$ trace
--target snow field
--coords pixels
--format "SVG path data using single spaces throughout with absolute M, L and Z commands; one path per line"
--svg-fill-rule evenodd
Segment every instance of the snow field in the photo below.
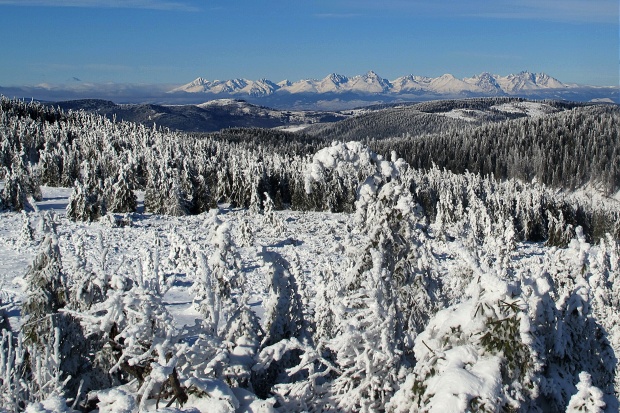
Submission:
M 166 276 L 174 280 L 165 297 L 168 308 L 180 328 L 184 325 L 193 326 L 198 314 L 192 305 L 193 295 L 188 291 L 196 277 L 196 252 L 204 252 L 207 257 L 213 253 L 214 218 L 231 223 L 233 232 L 239 231 L 240 219 L 249 217 L 255 236 L 254 245 L 238 247 L 242 262 L 242 267 L 252 294 L 251 306 L 259 316 L 263 314 L 262 301 L 268 290 L 268 282 L 265 264 L 261 254 L 265 252 L 277 252 L 290 262 L 299 262 L 311 289 L 314 284 L 311 279 L 317 269 L 339 264 L 339 257 L 334 251 L 339 251 L 350 217 L 344 214 L 329 214 L 314 212 L 279 211 L 275 213 L 285 225 L 285 232 L 278 234 L 264 226 L 262 215 L 251 216 L 246 210 L 223 208 L 199 215 L 182 217 L 167 217 L 149 214 L 132 214 L 133 223 L 131 227 L 113 228 L 102 222 L 86 223 L 69 221 L 64 215 L 71 189 L 42 187 L 43 201 L 34 203 L 40 212 L 29 212 L 29 218 L 35 230 L 41 213 L 53 212 L 58 223 L 57 228 L 62 256 L 67 268 L 76 251 L 75 243 L 79 239 L 83 244 L 88 258 L 95 262 L 101 252 L 97 240 L 100 235 L 105 248 L 109 249 L 107 267 L 117 269 L 119 274 L 131 279 L 135 278 L 134 268 L 126 264 L 140 259 L 146 250 L 158 252 L 162 269 Z M 26 245 L 20 242 L 20 234 L 23 223 L 22 214 L 7 212 L 0 214 L 0 284 L 3 303 L 11 302 L 16 308 L 21 303 L 24 274 L 37 252 L 37 242 Z M 172 259 L 171 241 L 181 243 L 182 252 Z

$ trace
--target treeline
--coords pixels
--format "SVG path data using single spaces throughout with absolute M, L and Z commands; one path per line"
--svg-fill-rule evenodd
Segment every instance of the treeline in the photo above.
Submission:
M 279 209 L 353 211 L 358 188 L 366 177 L 365 172 L 349 166 L 344 170 L 324 170 L 320 186 L 309 193 L 306 178 L 311 155 L 326 145 L 325 141 L 280 131 L 232 129 L 216 134 L 192 136 L 125 122 L 113 122 L 100 116 L 81 112 L 62 113 L 41 105 L 3 99 L 0 129 L 0 159 L 5 185 L 0 200 L 4 209 L 23 209 L 29 196 L 40 197 L 39 185 L 74 187 L 68 216 L 80 220 L 95 220 L 109 212 L 132 212 L 137 208 L 134 191 L 145 190 L 144 206 L 147 212 L 175 215 L 199 214 L 223 202 L 234 206 L 262 208 L 265 200 L 269 197 Z M 618 111 L 615 107 L 590 107 L 534 120 L 530 119 L 485 126 L 459 135 L 445 134 L 416 139 L 398 138 L 369 142 L 379 154 L 395 152 L 417 170 L 410 188 L 431 219 L 441 218 L 448 221 L 462 219 L 469 206 L 481 200 L 492 216 L 513 216 L 522 240 L 542 241 L 550 237 L 549 229 L 557 221 L 573 227 L 582 226 L 588 239 L 595 241 L 606 231 L 618 235 L 618 211 L 612 207 L 569 196 L 560 196 L 543 185 L 523 185 L 511 178 L 547 183 L 546 171 L 551 171 L 552 184 L 561 178 L 574 185 L 593 181 L 603 183 L 609 191 L 619 186 Z

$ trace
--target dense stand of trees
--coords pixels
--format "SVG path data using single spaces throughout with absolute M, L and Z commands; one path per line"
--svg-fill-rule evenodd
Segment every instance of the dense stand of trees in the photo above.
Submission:
M 620 189 L 620 109 L 616 106 L 584 107 L 536 118 L 527 118 L 514 121 L 488 124 L 477 127 L 420 137 L 403 137 L 370 142 L 371 146 L 381 153 L 395 151 L 414 167 L 428 169 L 435 165 L 459 174 L 466 171 L 484 175 L 491 175 L 501 180 L 518 179 L 528 183 L 534 180 L 550 186 L 571 189 L 575 189 L 589 183 L 611 195 Z
M 354 169 L 327 171 L 318 191 L 306 192 L 305 172 L 312 154 L 329 144 L 323 139 L 277 131 L 236 129 L 200 136 L 186 135 L 124 122 L 116 123 L 97 115 L 57 111 L 47 106 L 2 99 L 0 158 L 5 185 L 1 200 L 4 208 L 21 210 L 30 196 L 40 197 L 39 185 L 75 187 L 69 215 L 78 220 L 94 220 L 107 212 L 130 212 L 136 209 L 134 190 L 145 190 L 145 209 L 150 212 L 178 215 L 201 213 L 223 201 L 246 208 L 257 202 L 260 209 L 267 195 L 278 208 L 343 211 L 353 211 L 357 189 L 367 172 Z M 394 152 L 418 170 L 411 188 L 431 219 L 435 220 L 438 208 L 451 209 L 441 219 L 457 216 L 471 204 L 472 194 L 494 212 L 500 198 L 507 215 L 514 216 L 520 239 L 538 241 L 548 239 L 551 216 L 575 227 L 581 225 L 587 238 L 594 241 L 606 231 L 617 233 L 617 213 L 609 208 L 568 195 L 562 196 L 544 186 L 517 183 L 534 181 L 556 187 L 575 188 L 589 183 L 611 193 L 620 189 L 619 109 L 614 106 L 579 107 L 544 117 L 489 124 L 457 132 L 367 141 L 374 150 L 387 155 Z M 427 111 L 436 109 L 442 105 L 427 103 Z

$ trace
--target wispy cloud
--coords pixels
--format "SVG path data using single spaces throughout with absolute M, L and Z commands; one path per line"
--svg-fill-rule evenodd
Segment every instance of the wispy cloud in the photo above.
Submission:
M 487 18 L 492 19 L 523 19 L 586 23 L 614 23 L 618 24 L 619 8 L 618 0 L 497 0 L 493 1 L 483 0 L 472 0 L 459 2 L 443 0 L 385 0 L 380 2 L 375 0 L 344 0 L 337 3 L 340 9 L 344 8 L 365 14 L 370 11 L 379 15 L 383 13 L 418 16 L 443 17 Z M 326 0 L 323 4 L 326 16 L 333 9 L 332 3 Z
M 606 23 L 618 23 L 619 9 L 619 5 L 617 0 L 537 0 L 512 0 L 501 3 L 497 3 L 493 6 L 486 8 L 481 8 L 471 13 L 472 16 L 492 18 L 509 19 L 527 19 L 556 21 L 579 22 Z
M 198 7 L 182 2 L 170 0 L 65 0 L 61 1 L 55 0 L 0 0 L 0 5 L 27 6 L 60 7 L 102 8 L 121 8 L 144 9 L 158 10 L 177 11 L 200 11 Z
M 345 19 L 361 17 L 363 15 L 359 13 L 320 13 L 313 15 L 317 18 L 339 19 Z

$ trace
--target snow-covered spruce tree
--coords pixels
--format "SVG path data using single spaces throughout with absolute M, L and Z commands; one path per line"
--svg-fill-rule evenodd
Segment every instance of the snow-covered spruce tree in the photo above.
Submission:
M 194 302 L 195 307 L 204 316 L 197 339 L 191 345 L 179 352 L 178 368 L 179 376 L 191 397 L 200 398 L 208 398 L 232 412 L 240 406 L 230 388 L 247 388 L 251 391 L 251 370 L 263 334 L 258 318 L 248 305 L 248 296 L 241 291 L 236 291 L 232 297 L 225 300 L 233 311 L 225 318 L 226 314 L 222 312 L 222 299 L 216 292 L 218 284 L 204 254 L 200 252 L 197 256 L 196 280 L 192 288 L 195 295 Z M 218 327 L 221 323 L 220 318 L 225 325 Z
M 576 386 L 578 391 L 571 398 L 566 411 L 568 413 L 603 413 L 605 410 L 606 404 L 604 400 L 604 395 L 602 391 L 596 387 L 592 385 L 590 373 L 582 372 L 579 375 L 579 382 Z
M 111 367 L 109 371 L 121 384 L 136 379 L 136 385 L 131 388 L 143 408 L 145 402 L 159 392 L 162 398 L 174 398 L 182 404 L 186 401 L 187 396 L 183 387 L 178 384 L 178 377 L 176 372 L 175 341 L 178 333 L 171 316 L 164 305 L 158 288 L 159 282 L 157 275 L 145 272 L 143 262 L 133 262 L 136 275 L 134 281 L 115 275 L 112 279 L 106 300 L 93 306 L 89 313 L 92 318 L 88 326 L 90 333 L 104 333 L 110 345 L 109 352 L 100 356 L 108 358 L 107 362 Z
M 329 385 L 329 400 L 344 411 L 374 411 L 383 410 L 386 403 L 397 389 L 398 383 L 398 375 L 402 361 L 402 340 L 398 333 L 397 310 L 393 294 L 385 280 L 390 277 L 381 253 L 377 250 L 373 249 L 369 251 L 372 261 L 372 267 L 364 272 L 364 277 L 356 288 L 346 293 L 342 298 L 343 318 L 339 320 L 334 338 L 326 344 L 335 357 L 335 363 L 340 374 Z
M 539 376 L 541 365 L 536 352 L 531 348 L 536 346 L 529 317 L 536 312 L 541 296 L 533 289 L 534 295 L 527 298 L 522 298 L 513 294 L 519 290 L 516 285 L 507 283 L 492 272 L 486 272 L 479 268 L 472 268 L 477 275 L 468 288 L 465 300 L 438 312 L 430 321 L 425 330 L 416 337 L 414 349 L 416 364 L 385 409 L 390 412 L 464 412 L 529 411 L 536 408 Z
M 318 151 L 313 157 L 311 162 L 306 166 L 305 175 L 305 191 L 309 198 L 317 204 L 314 208 L 336 212 L 344 211 L 349 212 L 354 211 L 355 191 L 360 183 L 375 172 L 375 162 L 377 156 L 360 142 L 333 142 L 331 146 Z
M 620 313 L 620 308 L 614 295 L 614 286 L 617 282 L 619 263 L 617 245 L 605 241 L 601 247 L 596 248 L 586 242 L 581 226 L 575 229 L 576 238 L 571 241 L 566 249 L 552 249 L 548 251 L 546 270 L 551 277 L 555 288 L 553 292 L 556 310 L 548 339 L 551 343 L 545 356 L 546 369 L 541 391 L 551 405 L 558 409 L 564 409 L 575 392 L 579 372 L 585 371 L 591 374 L 591 383 L 603 392 L 607 405 L 614 410 L 618 405 L 618 387 L 617 374 L 619 363 L 616 351 L 619 334 L 615 321 Z
M 227 323 L 232 314 L 236 311 L 238 304 L 238 299 L 242 296 L 245 279 L 241 269 L 240 258 L 231 238 L 231 226 L 229 222 L 222 222 L 216 216 L 215 221 L 216 228 L 211 242 L 215 248 L 214 253 L 208 258 L 208 263 L 215 290 L 215 294 L 220 303 L 220 312 L 219 321 L 220 325 L 215 327 L 219 332 L 219 328 Z
M 56 313 L 67 304 L 67 292 L 66 277 L 62 270 L 62 265 L 57 236 L 53 233 L 47 235 L 41 246 L 38 253 L 25 276 L 27 289 L 22 309 L 26 318 L 22 328 L 28 343 L 42 343 L 43 338 L 41 335 L 50 332 L 49 315 Z
M 27 356 L 23 343 L 23 335 L 13 333 L 6 324 L 0 330 L 0 409 L 7 412 L 16 413 L 23 409 L 28 402 L 29 396 L 29 388 L 27 380 L 28 369 L 26 368 Z
M 27 400 L 27 390 L 21 374 L 23 370 L 21 368 L 24 362 L 25 354 L 21 335 L 14 336 L 6 311 L 7 306 L 0 298 L 0 409 L 9 412 L 18 412 L 20 405 L 24 405 Z
M 341 315 L 337 315 L 336 311 L 343 308 L 334 304 L 342 301 L 341 295 L 345 293 L 342 286 L 340 277 L 336 277 L 334 269 L 330 266 L 324 271 L 318 274 L 315 289 L 313 324 L 315 342 L 319 345 L 324 345 L 334 338 L 337 326 L 336 323 Z
M 66 214 L 71 220 L 92 222 L 97 220 L 106 214 L 106 206 L 104 190 L 104 186 L 96 172 L 96 166 L 84 160 L 81 165 L 80 178 L 75 181 L 72 194 L 71 195 L 66 210 Z
M 566 248 L 575 235 L 575 232 L 573 226 L 565 221 L 563 212 L 560 209 L 556 218 L 550 211 L 547 211 L 548 229 L 548 235 L 546 245 L 550 247 Z
M 263 201 L 260 194 L 259 189 L 259 181 L 260 177 L 256 176 L 251 187 L 248 211 L 253 215 L 258 215 L 262 213 L 264 208 L 263 207 Z
M 39 201 L 42 199 L 42 195 L 38 177 L 35 170 L 27 166 L 27 161 L 24 152 L 20 151 L 19 153 L 15 153 L 12 160 L 10 171 L 5 170 L 5 188 L 2 195 L 5 204 L 12 210 L 22 210 L 27 203 L 27 199 L 30 195 L 34 200 Z
M 254 232 L 255 230 L 251 222 L 251 218 L 250 214 L 246 211 L 241 219 L 237 229 L 238 236 L 237 237 L 239 245 L 243 247 L 250 247 L 254 246 Z
M 145 195 L 144 204 L 147 211 L 156 214 L 179 216 L 184 216 L 189 214 L 191 207 L 191 195 L 186 190 L 192 183 L 182 181 L 185 176 L 182 171 L 167 165 L 168 160 L 162 160 L 155 158 L 151 161 L 157 164 L 149 166 L 149 173 Z
M 266 310 L 265 317 L 265 335 L 260 346 L 261 351 L 282 341 L 294 338 L 302 342 L 310 340 L 307 329 L 307 325 L 304 317 L 301 299 L 296 281 L 290 270 L 290 265 L 280 254 L 264 250 L 261 255 L 269 269 L 271 276 L 269 297 L 265 305 Z M 276 383 L 289 381 L 285 370 L 295 365 L 299 360 L 299 350 L 296 349 L 281 357 L 278 362 L 271 363 L 267 368 L 255 370 L 252 379 L 252 387 L 257 395 L 262 398 L 266 398 L 270 393 L 271 389 Z
M 232 387 L 238 387 L 252 389 L 252 369 L 255 364 L 255 360 L 257 356 L 260 345 L 264 337 L 264 333 L 261 327 L 259 318 L 249 306 L 249 297 L 247 293 L 238 299 L 238 304 L 237 308 L 230 317 L 227 324 L 224 329 L 223 339 L 231 356 L 228 364 L 223 371 L 223 377 L 227 384 Z
M 208 335 L 217 336 L 221 307 L 220 296 L 216 294 L 216 281 L 213 279 L 211 271 L 208 265 L 206 255 L 202 252 L 197 253 L 197 262 L 196 279 L 190 290 L 194 293 L 193 306 L 203 316 L 203 328 Z
M 70 257 L 68 269 L 69 298 L 68 307 L 76 311 L 87 311 L 96 303 L 103 301 L 108 287 L 108 277 L 106 264 L 108 249 L 103 243 L 103 237 L 101 233 L 97 233 L 97 251 L 99 255 L 98 260 L 88 260 L 86 254 L 84 242 L 84 238 L 86 234 L 82 231 L 78 231 L 72 235 L 73 246 L 75 251 Z
M 18 240 L 18 244 L 23 247 L 28 247 L 32 245 L 35 240 L 34 235 L 34 230 L 32 227 L 28 213 L 22 209 L 22 217 L 23 221 L 22 226 Z
M 70 196 L 66 211 L 67 217 L 75 221 L 85 221 L 90 222 L 99 220 L 106 212 L 105 205 L 98 193 L 89 193 L 87 187 L 76 179 L 73 190 Z
M 170 270 L 182 273 L 189 273 L 195 266 L 193 254 L 190 250 L 190 246 L 185 236 L 182 235 L 178 230 L 172 229 L 168 235 L 170 250 L 167 258 L 165 262 Z
M 131 188 L 131 169 L 136 166 L 130 164 L 125 164 L 120 167 L 117 177 L 109 190 L 106 205 L 109 212 L 119 213 L 134 212 L 136 211 L 137 203 L 137 199 Z
M 275 206 L 273 201 L 266 191 L 263 195 L 264 196 L 263 205 L 263 222 L 264 226 L 268 228 L 278 236 L 282 236 L 285 231 L 285 226 L 283 222 L 277 215 L 275 212 Z
M 32 376 L 29 385 L 29 397 L 31 401 L 40 401 L 52 395 L 72 397 L 79 397 L 80 380 L 82 375 L 90 371 L 91 367 L 86 358 L 87 353 L 84 347 L 86 342 L 79 322 L 71 315 L 60 311 L 66 306 L 68 294 L 67 281 L 63 270 L 57 236 L 52 231 L 45 239 L 26 276 L 26 296 L 22 308 L 25 318 L 22 330 L 28 359 L 27 366 Z
M 183 180 L 185 176 L 182 172 L 175 169 L 169 174 L 169 180 L 166 184 L 165 191 L 167 198 L 165 202 L 164 215 L 180 216 L 189 215 L 191 208 L 191 193 L 188 192 L 187 186 L 188 182 Z
M 0 195 L 0 207 L 3 209 L 7 209 L 13 211 L 22 211 L 28 204 L 28 193 L 24 184 L 23 178 L 14 172 L 7 169 L 5 169 L 5 180 L 4 187 Z
M 162 183 L 163 179 L 162 173 L 155 158 L 150 153 L 149 161 L 147 164 L 147 169 L 145 172 L 145 181 L 146 179 L 144 198 L 144 207 L 146 211 L 157 214 L 162 212 L 164 207 L 164 192 Z
M 58 153 L 58 149 L 54 147 L 56 143 L 55 143 L 50 136 L 45 142 L 45 146 L 39 153 L 39 161 L 38 165 L 40 173 L 41 184 L 54 187 L 60 185 L 61 158 Z
M 199 214 L 207 211 L 210 209 L 217 207 L 216 201 L 213 196 L 212 189 L 206 176 L 198 173 L 193 173 L 190 177 L 193 189 L 192 192 L 193 196 L 192 197 L 191 214 Z
M 339 295 L 343 308 L 332 313 L 335 317 L 329 338 L 324 345 L 333 352 L 334 362 L 341 374 L 329 384 L 330 401 L 346 411 L 361 410 L 381 410 L 397 389 L 400 369 L 413 361 L 411 355 L 414 335 L 423 329 L 428 319 L 441 304 L 438 279 L 432 272 L 434 258 L 426 240 L 425 222 L 409 191 L 406 164 L 399 160 L 388 162 L 360 144 L 348 143 L 338 148 L 334 145 L 323 153 L 319 151 L 314 159 L 318 166 L 309 168 L 307 187 L 311 189 L 313 181 L 323 179 L 320 173 L 326 165 L 335 169 L 340 162 L 362 163 L 358 168 L 371 172 L 359 189 L 356 204 L 356 219 L 360 230 L 369 240 L 361 246 L 351 245 L 346 250 L 351 259 Z

